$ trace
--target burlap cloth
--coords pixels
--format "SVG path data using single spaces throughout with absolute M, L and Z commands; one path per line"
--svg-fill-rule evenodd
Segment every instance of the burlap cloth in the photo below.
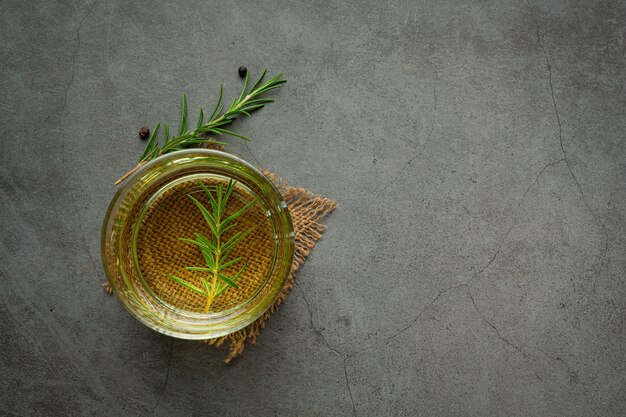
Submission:
M 327 227 L 319 222 L 337 206 L 334 200 L 316 195 L 303 188 L 292 187 L 269 171 L 263 170 L 264 175 L 274 182 L 286 202 L 293 221 L 295 236 L 295 250 L 293 263 L 285 285 L 273 305 L 258 319 L 243 329 L 223 337 L 201 341 L 217 348 L 224 347 L 229 350 L 224 362 L 228 363 L 243 353 L 247 343 L 256 343 L 256 339 L 266 322 L 282 303 L 292 287 L 296 272 L 303 263 Z M 189 204 L 189 212 L 183 214 L 174 219 L 169 214 L 167 204 L 160 204 L 154 213 L 150 213 L 150 224 L 157 226 L 144 228 L 145 238 L 152 242 L 159 242 L 159 245 L 152 245 L 138 254 L 143 265 L 148 265 L 144 277 L 162 276 L 162 273 L 151 274 L 150 270 L 159 271 L 164 263 L 170 268 L 179 267 L 181 271 L 186 265 L 197 264 L 201 259 L 166 259 L 162 254 L 179 253 L 172 245 L 185 245 L 176 237 L 190 235 L 197 230 L 197 223 L 202 221 L 201 216 L 195 221 L 191 220 L 199 214 L 196 208 Z M 190 291 L 181 290 L 180 286 L 169 280 L 162 280 L 151 283 L 157 294 L 167 302 L 169 297 L 179 305 L 182 298 L 188 309 L 201 310 L 205 298 Z M 257 258 L 271 256 L 265 243 L 272 238 L 264 235 L 265 228 L 260 227 L 251 232 L 250 239 L 257 242 L 258 253 L 253 254 Z M 230 296 L 228 291 L 218 298 L 212 310 L 228 309 L 246 295 L 240 293 L 236 296 Z M 251 271 L 250 277 L 264 276 L 264 271 Z M 186 251 L 191 256 L 200 257 L 199 251 Z M 252 283 L 245 286 L 252 291 L 259 286 Z M 178 204 L 175 193 L 171 193 L 172 204 Z M 105 290 L 111 294 L 109 285 L 104 283 Z M 258 221 L 262 216 L 253 216 L 253 221 Z M 172 229 L 176 230 L 175 234 L 166 232 Z M 266 262 L 257 262 L 256 265 L 264 265 Z M 185 279 L 190 279 L 188 272 Z

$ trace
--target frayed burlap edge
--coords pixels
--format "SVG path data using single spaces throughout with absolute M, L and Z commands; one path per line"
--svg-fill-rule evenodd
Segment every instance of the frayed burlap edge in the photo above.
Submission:
M 229 363 L 244 352 L 246 342 L 255 344 L 258 335 L 265 327 L 265 323 L 284 301 L 288 292 L 292 288 L 296 273 L 306 259 L 326 228 L 320 221 L 337 207 L 336 202 L 328 198 L 317 196 L 308 190 L 303 188 L 291 187 L 274 174 L 264 170 L 263 172 L 270 180 L 274 182 L 285 200 L 292 218 L 295 234 L 295 252 L 291 270 L 285 285 L 273 305 L 258 319 L 243 329 L 231 334 L 218 338 L 206 340 L 201 342 L 217 347 L 227 344 L 229 353 L 224 362 Z
M 319 222 L 337 207 L 337 203 L 331 199 L 315 195 L 307 189 L 292 187 L 271 172 L 263 170 L 263 172 L 277 187 L 287 204 L 293 223 L 295 235 L 295 251 L 291 271 L 283 288 L 277 299 L 269 309 L 254 322 L 239 331 L 222 337 L 205 340 L 200 342 L 219 348 L 228 346 L 228 354 L 224 362 L 229 363 L 234 359 L 242 355 L 245 349 L 246 342 L 255 344 L 258 336 L 265 327 L 265 323 L 280 307 L 293 285 L 296 273 L 322 235 L 327 227 Z M 111 295 L 112 290 L 108 283 L 104 283 L 102 288 Z

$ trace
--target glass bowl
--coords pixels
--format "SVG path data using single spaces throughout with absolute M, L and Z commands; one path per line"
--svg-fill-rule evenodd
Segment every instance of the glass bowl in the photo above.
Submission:
M 292 222 L 285 202 L 273 183 L 256 168 L 239 158 L 221 151 L 201 149 L 171 152 L 147 163 L 121 184 L 108 209 L 103 226 L 101 246 L 103 263 L 110 285 L 126 309 L 143 324 L 163 334 L 184 339 L 208 339 L 230 334 L 253 322 L 270 308 L 280 293 L 290 272 L 294 254 L 294 234 Z M 211 309 L 205 313 L 201 307 L 202 297 L 169 278 L 167 274 L 180 276 L 185 266 L 205 266 L 192 264 L 195 259 L 203 262 L 198 248 L 185 242 L 180 238 L 193 238 L 194 232 L 211 233 L 197 228 L 206 227 L 201 213 L 186 196 L 191 195 L 200 200 L 204 194 L 199 181 L 213 191 L 220 183 L 225 184 L 232 179 L 237 184 L 229 203 L 236 210 L 248 202 L 255 200 L 253 208 L 238 220 L 254 228 L 238 246 L 241 257 L 246 258 L 247 268 L 238 280 L 239 289 L 230 288 L 213 302 Z M 197 272 L 187 272 L 189 280 L 198 279 Z

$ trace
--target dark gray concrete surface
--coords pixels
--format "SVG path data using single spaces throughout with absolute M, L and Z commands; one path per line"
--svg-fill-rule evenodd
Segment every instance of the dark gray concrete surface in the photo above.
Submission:
M 626 4 L 618 1 L 470 1 L 393 2 L 375 1 L 142 1 L 0 2 L 0 121 L 0 415 L 17 416 L 387 416 L 626 416 L 626 43 Z M 336 199 L 342 205 L 328 220 L 329 230 L 298 275 L 298 285 L 248 354 L 226 367 L 223 354 L 198 343 L 171 339 L 143 327 L 99 288 L 104 278 L 99 251 L 101 221 L 114 190 L 113 181 L 134 164 L 143 144 L 135 137 L 139 126 L 178 119 L 180 94 L 187 92 L 191 110 L 214 102 L 220 80 L 229 98 L 239 90 L 238 66 L 287 72 L 288 86 L 275 94 L 276 103 L 236 127 L 255 138 L 248 146 L 234 140 L 230 150 L 281 175 L 286 180 Z

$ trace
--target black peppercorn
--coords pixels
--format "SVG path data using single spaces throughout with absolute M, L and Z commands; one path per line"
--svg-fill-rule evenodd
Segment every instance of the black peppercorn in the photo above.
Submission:
M 140 139 L 144 140 L 148 138 L 150 135 L 150 129 L 146 126 L 142 127 L 138 132 Z
M 238 70 L 238 73 L 241 78 L 244 78 L 246 76 L 247 72 L 247 68 L 244 66 L 240 66 Z

